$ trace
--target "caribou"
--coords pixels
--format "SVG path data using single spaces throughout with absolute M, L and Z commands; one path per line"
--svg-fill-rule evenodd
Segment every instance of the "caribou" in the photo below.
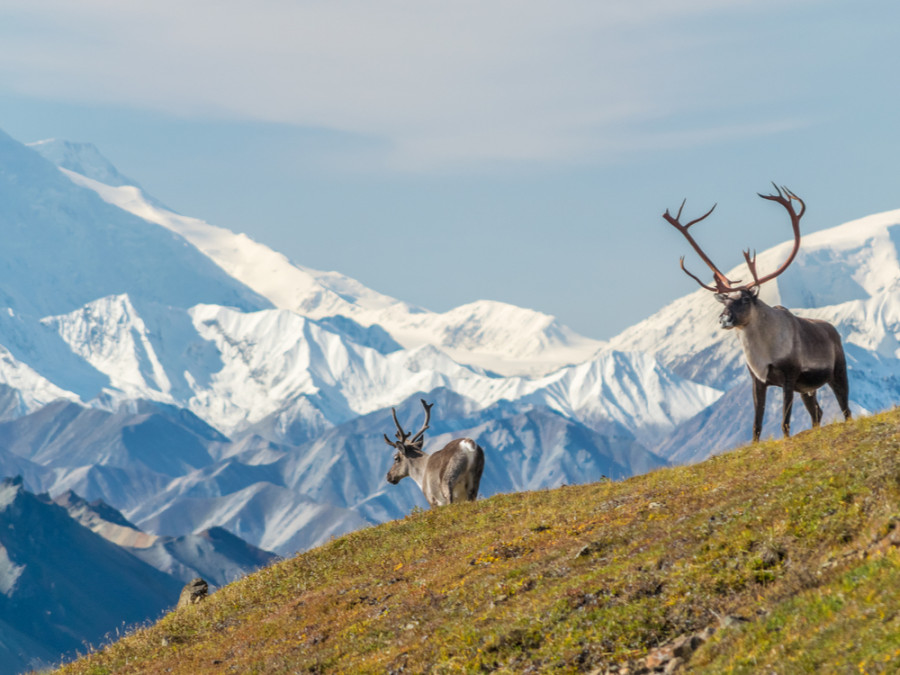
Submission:
M 760 286 L 782 274 L 794 260 L 800 247 L 800 221 L 806 210 L 804 201 L 785 187 L 780 188 L 773 183 L 777 194 L 758 194 L 761 198 L 776 202 L 786 209 L 791 221 L 794 238 L 793 247 L 786 261 L 772 273 L 759 278 L 756 266 L 756 253 L 742 252 L 753 281 L 739 286 L 740 280 L 732 281 L 720 272 L 689 232 L 689 228 L 708 217 L 715 209 L 715 205 L 703 215 L 683 225 L 680 221 L 686 199 L 674 217 L 666 210 L 662 217 L 681 232 L 706 265 L 712 270 L 715 286 L 708 285 L 685 268 L 683 256 L 680 262 L 682 270 L 703 288 L 716 294 L 715 298 L 725 306 L 718 319 L 722 329 L 737 331 L 752 381 L 754 410 L 753 443 L 758 441 L 762 428 L 767 388 L 772 385 L 783 389 L 782 431 L 785 437 L 790 436 L 790 422 L 794 393 L 798 392 L 812 420 L 813 427 L 820 426 L 822 411 L 816 397 L 817 390 L 826 384 L 830 386 L 846 421 L 852 418 L 848 403 L 849 388 L 845 356 L 840 337 L 835 327 L 825 321 L 798 317 L 782 306 L 769 306 L 757 297 Z M 793 202 L 799 203 L 799 211 L 795 210 Z
M 425 411 L 425 420 L 421 429 L 414 436 L 404 430 L 398 420 L 396 410 L 392 408 L 393 419 L 396 427 L 396 441 L 392 441 L 384 434 L 385 443 L 395 448 L 394 461 L 385 479 L 392 484 L 396 484 L 409 475 L 422 490 L 431 507 L 441 506 L 460 501 L 476 501 L 484 465 L 484 450 L 470 438 L 454 439 L 440 450 L 430 454 L 423 452 L 424 435 L 429 426 L 432 404 L 426 403 L 424 399 L 420 399 Z

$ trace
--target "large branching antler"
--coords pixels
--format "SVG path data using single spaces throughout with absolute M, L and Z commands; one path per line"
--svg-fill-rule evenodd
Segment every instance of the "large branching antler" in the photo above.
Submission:
M 779 203 L 787 210 L 791 220 L 794 237 L 794 241 L 791 253 L 785 262 L 773 272 L 759 279 L 756 269 L 756 255 L 755 250 L 751 258 L 749 249 L 743 252 L 748 267 L 755 281 L 747 287 L 760 285 L 775 278 L 784 272 L 793 261 L 799 250 L 801 238 L 799 227 L 800 220 L 804 214 L 806 209 L 805 202 L 783 185 L 780 189 L 773 181 L 777 194 L 773 195 L 765 195 L 758 193 L 761 198 Z M 800 213 L 795 212 L 791 200 L 796 200 L 800 205 Z
M 676 216 L 672 216 L 667 209 L 662 217 L 681 232 L 701 258 L 713 272 L 715 287 L 706 284 L 685 267 L 683 255 L 680 260 L 682 270 L 704 288 L 712 292 L 725 293 L 751 289 L 775 278 L 785 271 L 793 261 L 799 251 L 800 241 L 799 223 L 806 210 L 805 202 L 784 186 L 780 188 L 773 183 L 777 193 L 773 195 L 765 195 L 758 193 L 761 198 L 774 201 L 784 206 L 790 215 L 794 237 L 794 246 L 788 259 L 772 273 L 760 278 L 756 269 L 756 252 L 751 256 L 749 249 L 742 252 L 753 279 L 751 283 L 738 286 L 722 274 L 688 231 L 691 226 L 703 220 L 714 211 L 716 204 L 707 213 L 683 225 L 679 222 L 686 199 L 681 205 Z M 799 213 L 794 210 L 792 200 L 799 202 L 801 207 Z
M 685 198 L 680 206 L 677 214 L 673 217 L 668 210 L 663 214 L 663 218 L 681 232 L 701 258 L 713 272 L 716 287 L 708 286 L 684 266 L 684 255 L 680 259 L 681 269 L 705 289 L 715 292 L 724 293 L 729 291 L 733 283 L 720 272 L 689 232 L 691 226 L 705 219 L 713 212 L 717 205 L 716 203 L 703 215 L 683 225 L 679 222 L 686 200 Z

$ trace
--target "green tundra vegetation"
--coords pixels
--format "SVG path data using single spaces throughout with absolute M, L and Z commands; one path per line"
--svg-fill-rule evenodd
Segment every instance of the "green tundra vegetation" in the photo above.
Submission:
M 180 609 L 58 670 L 67 674 L 144 673 L 601 673 L 646 665 L 647 656 L 678 637 L 708 631 L 683 668 L 698 673 L 900 673 L 900 410 L 737 449 L 696 465 L 660 470 L 627 480 L 497 496 L 478 501 L 411 513 L 408 517 L 343 536 L 222 588 L 200 604 Z

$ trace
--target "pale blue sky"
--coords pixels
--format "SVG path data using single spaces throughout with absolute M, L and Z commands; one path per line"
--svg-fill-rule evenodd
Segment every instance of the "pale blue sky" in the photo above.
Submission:
M 717 212 L 696 234 L 724 268 L 739 263 L 743 247 L 763 249 L 788 237 L 788 222 L 779 208 L 754 196 L 773 180 L 787 185 L 808 202 L 804 231 L 818 230 L 878 211 L 900 208 L 900 75 L 900 2 L 663 0 L 518 1 L 183 0 L 4 0 L 0 5 L 0 128 L 24 143 L 50 137 L 92 142 L 119 168 L 172 208 L 254 237 L 309 267 L 338 270 L 380 291 L 438 311 L 478 299 L 495 299 L 549 312 L 583 334 L 605 339 L 695 287 L 676 266 L 687 246 L 659 214 L 688 197 L 687 214 L 700 213 L 719 201 Z

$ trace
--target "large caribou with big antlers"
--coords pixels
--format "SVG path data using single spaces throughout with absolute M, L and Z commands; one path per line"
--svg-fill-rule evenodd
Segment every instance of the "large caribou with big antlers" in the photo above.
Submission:
M 769 386 L 781 387 L 783 391 L 782 431 L 785 437 L 790 436 L 790 422 L 794 391 L 798 392 L 811 417 L 813 427 L 819 426 L 823 414 L 816 397 L 816 391 L 826 383 L 831 387 L 846 421 L 851 418 L 848 402 L 849 387 L 845 357 L 839 334 L 832 325 L 824 321 L 798 317 L 782 306 L 769 306 L 758 298 L 759 287 L 783 273 L 794 260 L 800 245 L 800 221 L 806 210 L 805 203 L 787 188 L 776 187 L 776 194 L 758 196 L 781 204 L 789 213 L 794 235 L 793 248 L 786 261 L 772 273 L 759 278 L 756 266 L 756 255 L 744 250 L 744 257 L 753 280 L 745 285 L 737 285 L 741 280 L 731 281 L 717 268 L 689 233 L 688 228 L 710 216 L 716 205 L 703 215 L 683 225 L 680 221 L 684 201 L 674 217 L 666 210 L 663 218 L 681 232 L 700 257 L 713 272 L 714 286 L 708 285 L 685 268 L 682 256 L 681 269 L 704 288 L 714 293 L 717 300 L 725 305 L 718 322 L 723 329 L 736 329 L 753 382 L 754 419 L 753 442 L 759 441 L 765 409 L 766 391 Z M 792 202 L 798 202 L 800 209 L 797 213 Z
M 484 465 L 484 450 L 470 438 L 455 439 L 436 452 L 429 454 L 423 451 L 424 435 L 429 426 L 432 404 L 427 404 L 423 398 L 421 402 L 425 410 L 425 420 L 421 429 L 414 435 L 404 430 L 398 421 L 396 410 L 392 408 L 393 419 L 396 427 L 396 441 L 392 441 L 384 434 L 385 442 L 396 449 L 394 461 L 385 478 L 392 484 L 396 484 L 402 479 L 410 475 L 422 490 L 431 507 L 445 505 L 455 502 L 476 500 Z

